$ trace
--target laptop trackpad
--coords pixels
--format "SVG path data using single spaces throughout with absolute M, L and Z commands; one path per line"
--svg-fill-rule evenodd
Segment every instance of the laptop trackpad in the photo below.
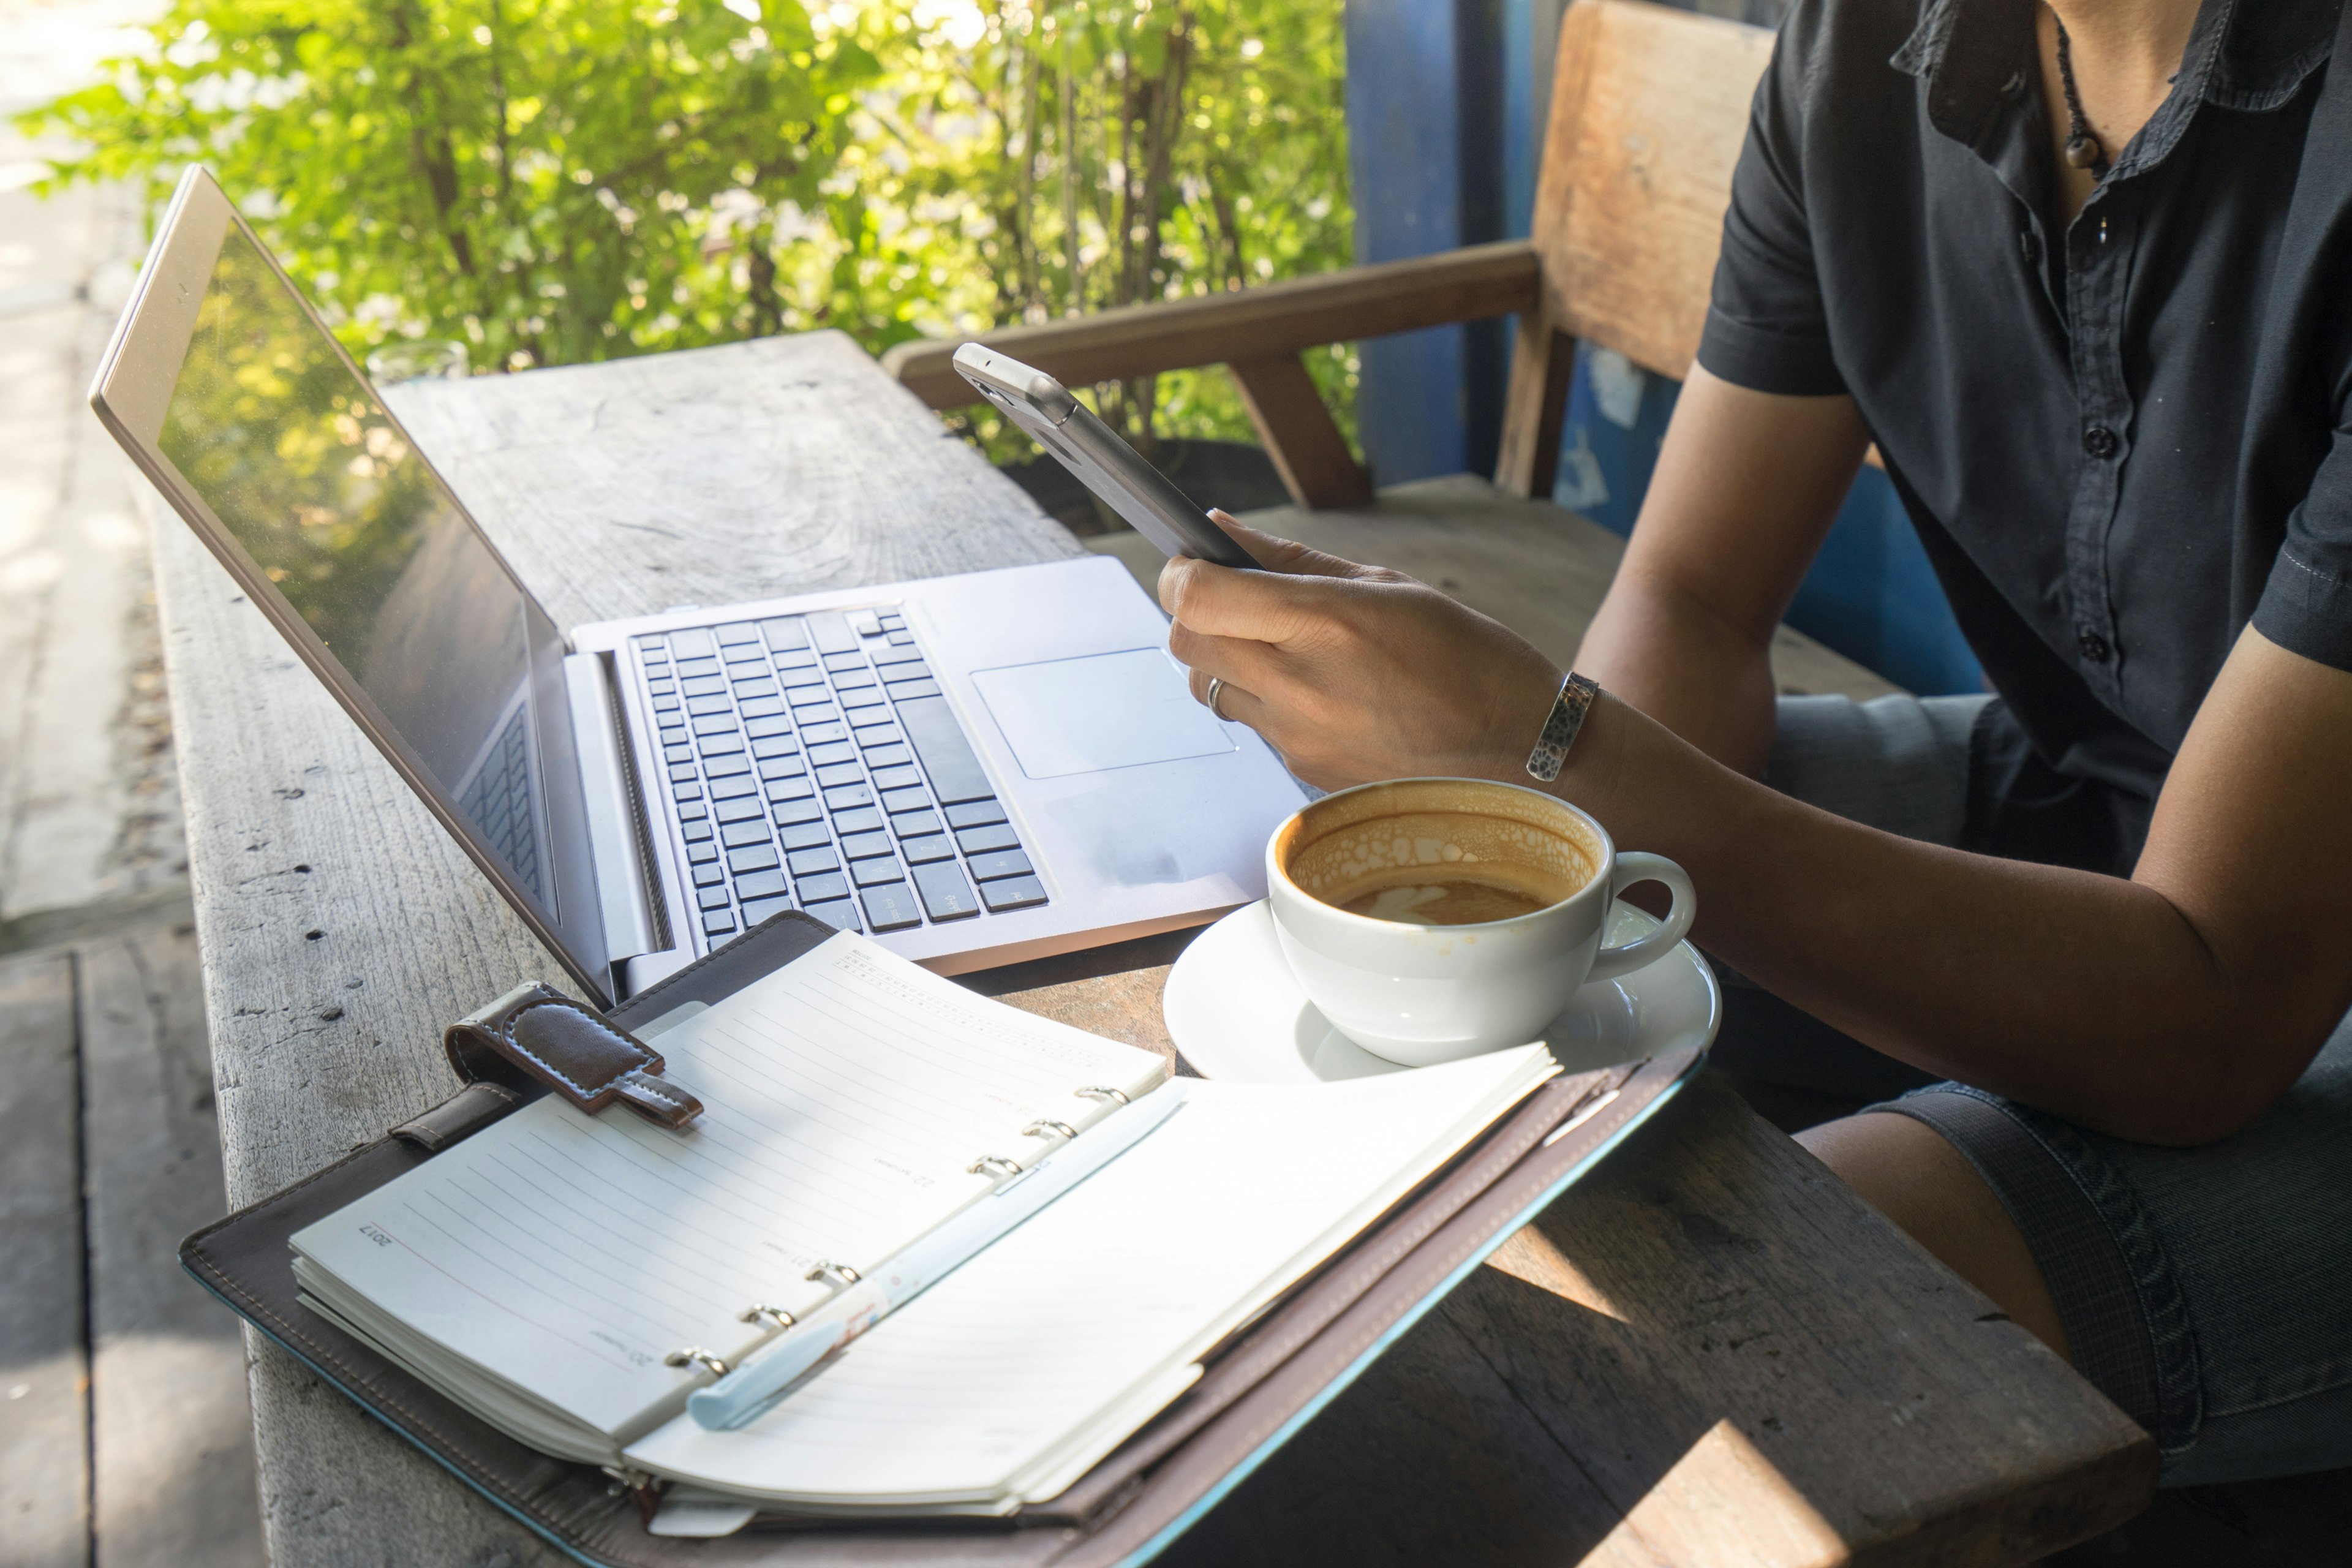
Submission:
M 1027 778 L 1042 779 L 1233 752 L 1237 749 L 1221 724 L 1192 699 L 1181 671 L 1162 648 L 1138 649 L 980 671 L 971 678 Z

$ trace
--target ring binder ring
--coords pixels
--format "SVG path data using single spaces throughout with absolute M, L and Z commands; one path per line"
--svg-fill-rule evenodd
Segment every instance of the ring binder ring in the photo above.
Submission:
M 716 1354 L 699 1346 L 688 1346 L 669 1352 L 663 1359 L 666 1366 L 680 1368 L 698 1363 L 706 1367 L 717 1377 L 722 1378 L 728 1375 L 730 1370 L 726 1363 Z
M 835 1276 L 845 1285 L 856 1284 L 862 1277 L 858 1270 L 850 1266 L 828 1260 L 818 1263 L 809 1270 L 805 1278 L 814 1282 L 829 1274 Z
M 1087 1086 L 1076 1089 L 1074 1093 L 1082 1098 L 1114 1100 L 1122 1106 L 1129 1103 L 1129 1097 L 1123 1091 L 1114 1087 L 1099 1086 Z
M 971 1173 L 986 1174 L 992 1172 L 1007 1176 L 1020 1173 L 1024 1167 L 1018 1162 L 1000 1155 L 990 1154 L 982 1156 L 966 1169 Z
M 1022 1130 L 1024 1135 L 1040 1137 L 1053 1136 L 1066 1140 L 1075 1138 L 1077 1134 L 1076 1129 L 1066 1122 L 1052 1119 L 1040 1119 L 1031 1122 Z
M 764 1303 L 753 1303 L 738 1314 L 738 1321 L 755 1322 L 763 1318 L 772 1319 L 778 1329 L 791 1328 L 796 1321 L 794 1314 L 784 1309 Z

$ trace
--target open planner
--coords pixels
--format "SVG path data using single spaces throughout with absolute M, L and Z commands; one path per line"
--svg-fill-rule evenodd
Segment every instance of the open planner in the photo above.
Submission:
M 1002 1515 L 1056 1498 L 1196 1383 L 1208 1358 L 1559 1071 L 1539 1045 L 1407 1074 L 1291 1088 L 1171 1079 L 1160 1058 L 991 1002 L 847 933 L 833 935 L 714 1005 L 685 1006 L 636 1031 L 706 1110 L 677 1131 L 614 1108 L 592 1115 L 553 1095 L 536 1100 L 291 1234 L 302 1304 L 480 1420 L 544 1454 L 685 1486 L 694 1498 L 795 1515 Z M 1107 1119 L 1151 1096 L 1177 1102 L 1149 1132 L 810 1371 L 743 1426 L 709 1430 L 686 1415 L 687 1398 L 727 1369 L 751 1364 L 793 1322 L 1064 1146 L 1078 1150 Z
M 1500 1245 L 1674 1098 L 1706 1056 L 1704 1041 L 1593 1071 L 1558 1073 L 1540 1051 L 1507 1052 L 1444 1068 L 1291 1089 L 1170 1078 L 1160 1058 L 978 997 L 800 912 L 783 912 L 604 1015 L 529 984 L 453 1023 L 443 1040 L 458 1088 L 341 1159 L 186 1237 L 183 1267 L 276 1347 L 572 1560 L 603 1568 L 1135 1568 L 1168 1547 L 1288 1442 Z M 896 1309 L 840 1341 L 816 1335 L 886 1288 Z

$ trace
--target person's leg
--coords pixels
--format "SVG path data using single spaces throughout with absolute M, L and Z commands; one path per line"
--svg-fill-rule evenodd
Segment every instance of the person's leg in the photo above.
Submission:
M 2166 1486 L 2199 1485 L 2337 1468 L 2352 1463 L 2352 1016 L 2282 1100 L 2244 1131 L 2201 1148 L 2156 1147 L 2108 1137 L 1980 1089 L 1942 1083 L 1874 1108 L 1822 1137 L 1844 1176 L 2037 1334 L 2035 1294 L 2021 1281 L 2011 1244 L 2021 1243 L 2037 1271 L 2068 1357 L 2084 1377 L 2157 1437 Z M 1878 1124 L 1906 1120 L 1921 1124 L 1907 1143 Z M 1974 1173 L 1975 1185 L 1948 1178 L 1954 1153 Z M 1991 1193 L 2008 1225 L 1982 1213 L 1979 1193 Z
M 2246 1131 L 2204 1149 L 2157 1148 L 2105 1137 L 1978 1089 L 1935 1083 L 1889 1100 L 1906 1069 L 1725 971 L 1725 1019 L 1715 1058 L 1769 1115 L 1759 1085 L 1851 1113 L 1800 1135 L 1843 1180 L 2045 1342 L 2157 1438 L 2169 1487 L 2286 1475 L 2352 1466 L 2352 1017 L 2279 1105 Z M 1768 782 L 1791 795 L 1887 830 L 1985 853 L 2122 873 L 2145 833 L 2146 804 L 2057 774 L 2039 761 L 1997 701 L 1895 698 L 1866 703 L 1785 698 Z
M 1907 1116 L 1873 1111 L 1830 1121 L 1798 1133 L 1795 1139 L 1869 1204 L 1933 1255 L 1992 1300 L 2003 1312 L 2065 1358 L 2069 1353 L 2064 1326 L 2040 1265 L 2002 1202 L 1958 1148 L 1929 1125 Z

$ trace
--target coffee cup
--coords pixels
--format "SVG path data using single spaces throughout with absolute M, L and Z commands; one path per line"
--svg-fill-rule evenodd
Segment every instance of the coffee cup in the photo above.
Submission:
M 1622 976 L 1668 954 L 1686 934 L 1696 909 L 1693 886 L 1680 866 L 1658 855 L 1618 851 L 1597 820 L 1556 797 L 1513 784 L 1475 779 L 1419 778 L 1367 784 L 1325 796 L 1286 819 L 1268 841 L 1266 868 L 1271 914 L 1283 954 L 1302 988 L 1328 1022 L 1371 1053 L 1404 1066 L 1424 1066 L 1537 1040 L 1587 981 Z M 1643 880 L 1662 883 L 1672 892 L 1669 911 L 1654 930 L 1616 946 L 1601 942 L 1617 893 Z

